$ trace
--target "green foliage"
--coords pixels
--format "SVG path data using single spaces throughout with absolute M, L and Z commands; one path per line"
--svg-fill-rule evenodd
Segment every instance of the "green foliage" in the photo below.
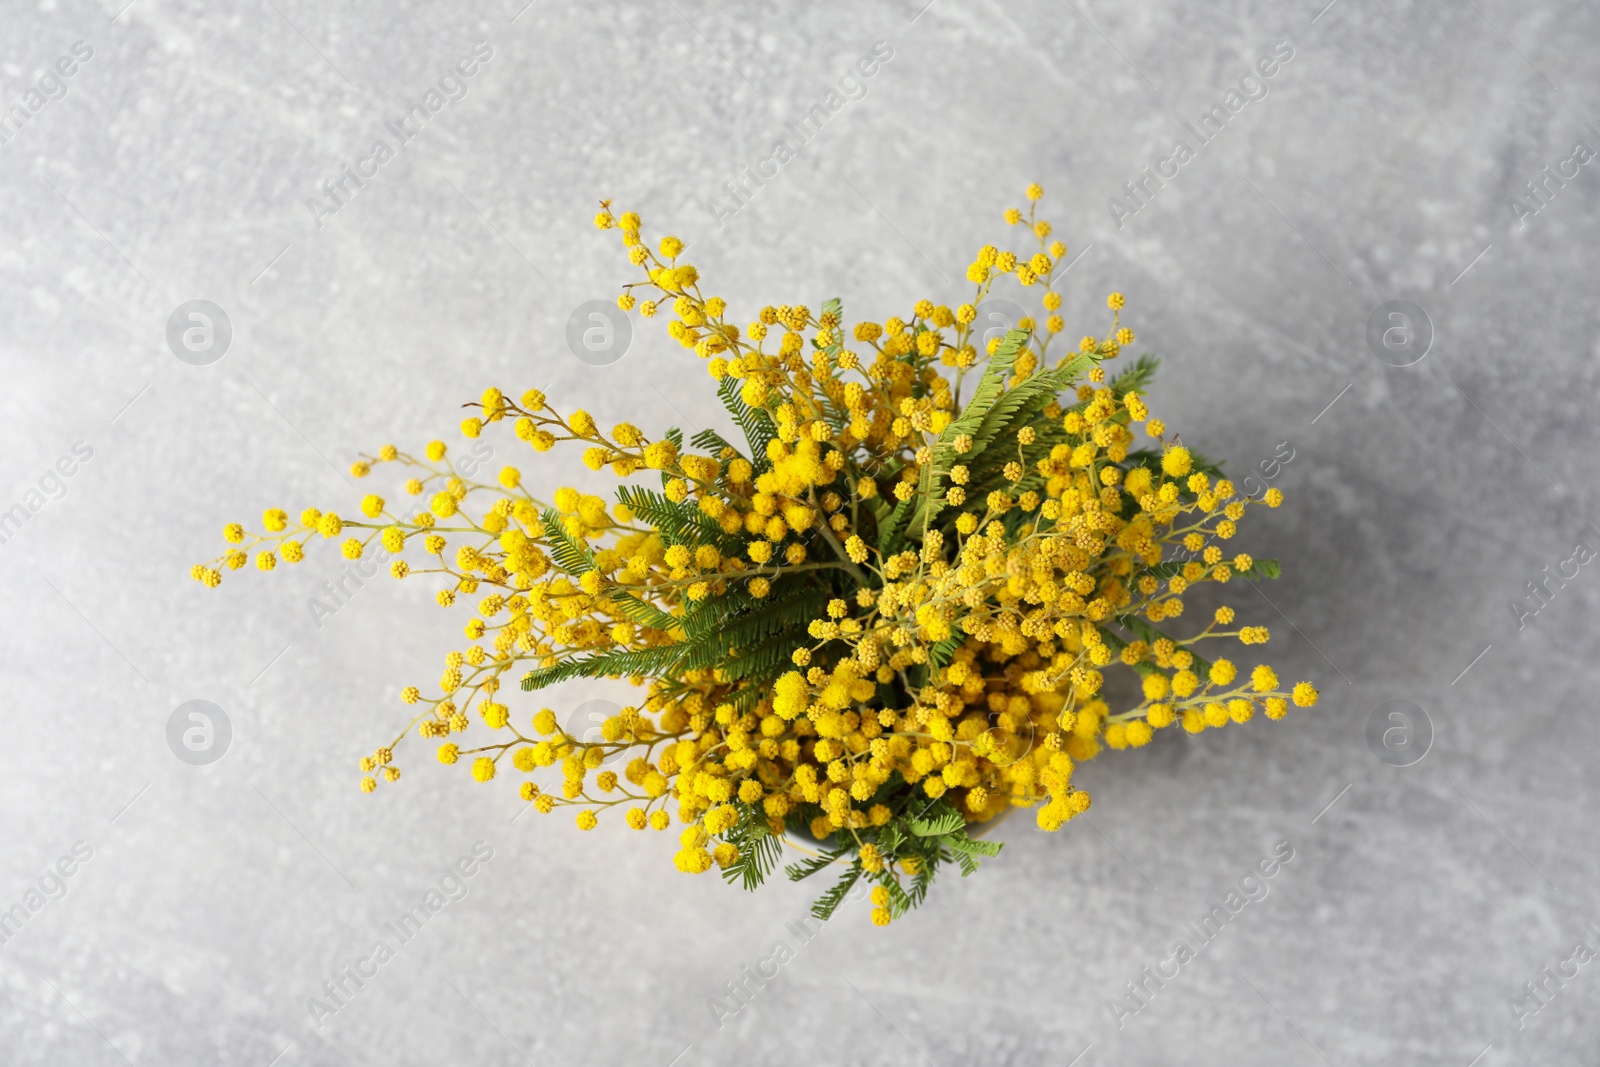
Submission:
M 1129 393 L 1142 395 L 1147 392 L 1150 383 L 1160 363 L 1159 358 L 1152 355 L 1142 355 L 1134 363 L 1123 371 L 1110 383 L 1110 387 L 1119 397 Z
M 914 901 L 912 897 L 897 878 L 885 870 L 873 877 L 873 881 L 885 888 L 889 894 L 889 906 L 892 916 L 898 917 L 917 905 L 921 901 Z
M 963 833 L 945 835 L 944 845 L 948 848 L 967 855 L 991 857 L 998 855 L 1003 843 L 985 840 L 973 839 Z
M 912 908 L 919 906 L 923 903 L 931 886 L 934 875 L 935 866 L 925 865 L 913 876 L 911 888 L 904 891 L 904 902 L 897 908 L 892 908 L 892 914 L 897 918 Z
M 738 860 L 722 870 L 722 875 L 730 884 L 737 881 L 747 890 L 757 889 L 776 867 L 782 855 L 782 840 L 772 834 L 758 808 L 741 802 L 735 802 L 740 814 L 740 821 L 724 834 L 724 839 L 739 849 Z
M 761 681 L 775 681 L 778 675 L 789 668 L 789 658 L 795 648 L 808 642 L 805 627 L 825 609 L 831 591 L 802 580 L 792 580 L 763 600 L 743 596 L 733 614 L 724 614 L 708 628 L 696 631 L 695 638 L 726 657 L 725 667 L 731 680 L 749 678 Z M 714 658 L 702 665 L 715 667 L 720 661 Z
M 941 837 L 951 833 L 965 825 L 965 820 L 961 813 L 945 804 L 942 810 L 932 818 L 913 818 L 908 821 L 908 829 L 910 834 L 917 837 Z
M 714 455 L 730 449 L 738 455 L 742 455 L 741 450 L 731 444 L 715 430 L 707 429 L 697 432 L 691 439 L 691 445 Z
M 715 545 L 723 550 L 738 551 L 738 546 L 721 529 L 719 525 L 708 517 L 693 504 L 686 502 L 674 503 L 661 492 L 630 485 L 619 486 L 616 492 L 617 499 L 628 507 L 640 518 L 656 529 L 666 545 L 682 544 L 693 549 L 706 542 Z
M 898 551 L 903 541 L 902 535 L 907 520 L 915 507 L 915 497 L 911 500 L 897 502 L 887 519 L 881 523 L 879 529 L 878 546 L 880 554 L 887 556 Z
M 763 683 L 773 681 L 786 669 L 792 651 L 807 641 L 805 624 L 823 610 L 831 594 L 827 588 L 798 578 L 782 583 L 763 601 L 734 590 L 680 618 L 665 616 L 672 625 L 685 631 L 681 642 L 653 648 L 599 653 L 532 670 L 522 680 L 522 689 L 532 691 L 578 677 L 674 676 L 689 670 L 723 667 L 730 680 L 753 679 Z
M 935 520 L 946 506 L 941 480 L 953 465 L 966 464 L 970 473 L 968 496 L 979 496 L 1006 485 L 1001 473 L 1006 462 L 1019 458 L 1019 453 L 994 446 L 1012 438 L 1022 426 L 1040 427 L 1042 411 L 1099 360 L 1094 354 L 1077 353 L 1048 370 L 1037 371 L 1005 388 L 1006 381 L 1028 340 L 1029 332 L 1013 329 L 997 347 L 975 392 L 960 416 L 942 431 L 934 450 L 934 463 L 927 490 L 914 498 L 918 507 L 909 520 L 912 528 Z M 954 441 L 961 435 L 971 435 L 971 448 L 957 454 Z M 1040 437 L 1029 450 L 1030 457 L 1048 451 L 1048 443 Z M 1025 471 L 1033 467 L 1030 462 L 1024 464 Z
M 911 499 L 917 506 L 910 517 L 911 525 L 920 527 L 938 515 L 946 505 L 941 483 L 942 478 L 956 463 L 969 461 L 981 453 L 990 443 L 992 432 L 985 434 L 985 421 L 1005 393 L 1006 381 L 1018 356 L 1026 346 L 1030 333 L 1025 330 L 1011 330 L 1004 338 L 990 358 L 973 394 L 959 416 L 952 420 L 941 433 L 933 448 L 932 473 L 924 477 L 920 492 Z M 972 446 L 966 453 L 956 453 L 955 442 L 961 436 L 972 436 Z
M 641 650 L 612 652 L 578 659 L 569 659 L 550 666 L 532 669 L 522 680 L 521 687 L 524 691 L 534 691 L 575 678 L 640 677 L 660 676 L 672 670 L 679 654 L 675 646 Z
M 917 791 L 908 794 L 898 773 L 878 793 L 897 812 L 884 826 L 835 831 L 818 848 L 817 854 L 785 868 L 790 881 L 800 881 L 837 865 L 857 852 L 860 844 L 873 843 L 885 863 L 881 871 L 867 872 L 856 857 L 837 882 L 813 904 L 812 914 L 823 920 L 831 916 L 852 888 L 864 877 L 888 891 L 891 916 L 898 917 L 923 902 L 940 866 L 953 863 L 966 874 L 976 870 L 980 859 L 999 855 L 1003 843 L 969 837 L 965 817 L 945 799 L 930 800 Z M 821 810 L 813 805 L 790 812 L 790 828 L 807 837 L 810 818 Z M 908 860 L 914 863 L 916 874 L 903 873 Z
M 1086 353 L 1079 353 L 1054 368 L 1036 372 L 1006 392 L 987 411 L 973 436 L 973 448 L 968 454 L 969 459 L 982 453 L 1008 430 L 1013 434 L 1023 426 L 1036 426 L 1039 420 L 1035 417 L 1065 388 L 1080 377 L 1097 362 L 1097 357 Z
M 833 886 L 822 894 L 812 905 L 811 914 L 818 919 L 825 921 L 830 918 L 862 875 L 863 871 L 860 861 L 856 860 Z
M 955 634 L 934 644 L 929 651 L 929 664 L 931 668 L 936 669 L 948 663 L 965 642 L 966 634 Z
M 750 448 L 749 457 L 758 473 L 769 466 L 766 452 L 767 444 L 777 436 L 776 427 L 766 411 L 752 408 L 746 404 L 740 394 L 740 380 L 729 375 L 718 383 L 717 394 L 725 408 L 744 434 Z
M 828 868 L 838 859 L 853 849 L 853 842 L 838 845 L 830 849 L 825 849 L 815 856 L 809 857 L 799 863 L 787 866 L 785 872 L 790 881 L 800 881 Z
M 1247 570 L 1236 572 L 1238 576 L 1251 580 L 1265 579 L 1274 580 L 1281 576 L 1281 566 L 1278 559 L 1253 559 L 1253 566 Z
M 618 611 L 637 624 L 663 630 L 669 630 L 678 624 L 678 620 L 654 605 L 649 604 L 630 593 L 613 590 L 608 593 L 610 602 Z
M 586 548 L 570 536 L 559 514 L 552 509 L 547 509 L 540 515 L 550 546 L 550 555 L 557 565 L 569 574 L 579 576 L 595 569 L 595 563 Z
M 947 426 L 945 431 L 941 433 L 935 455 L 937 464 L 942 451 L 947 458 L 947 462 L 939 465 L 948 467 L 948 457 L 954 457 L 953 443 L 956 437 L 969 434 L 974 436 L 984 417 L 1002 394 L 1006 380 L 1018 356 L 1027 343 L 1031 332 L 1024 330 L 1010 330 L 990 358 L 977 386 L 962 413 Z

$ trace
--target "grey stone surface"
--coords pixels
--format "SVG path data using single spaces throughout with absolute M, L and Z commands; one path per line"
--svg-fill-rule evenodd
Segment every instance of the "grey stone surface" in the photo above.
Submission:
M 1597 931 L 1594 620 L 1600 575 L 1588 564 L 1520 628 L 1510 603 L 1581 542 L 1600 549 L 1593 476 L 1600 195 L 1592 163 L 1520 220 L 1507 201 L 1600 135 L 1600 9 L 1584 3 L 1162 2 L 806 4 L 359 3 L 0 0 L 0 107 L 24 106 L 0 144 L 0 506 L 42 504 L 0 546 L 5 744 L 0 751 L 0 909 L 24 902 L 24 922 L 0 947 L 0 1059 L 9 1064 L 1080 1064 L 1589 1065 L 1600 1047 L 1600 962 L 1513 1007 Z M 778 884 L 755 896 L 672 871 L 668 839 L 523 817 L 509 782 L 480 786 L 411 749 L 406 781 L 371 798 L 356 791 L 355 760 L 398 728 L 400 685 L 433 677 L 460 620 L 430 613 L 422 583 L 373 583 L 318 628 L 305 606 L 338 563 L 326 549 L 296 571 L 238 575 L 208 594 L 185 571 L 215 551 L 223 521 L 354 498 L 340 471 L 358 450 L 446 434 L 484 385 L 539 386 L 606 419 L 708 426 L 719 417 L 705 372 L 658 329 L 639 329 L 621 362 L 594 368 L 566 350 L 568 313 L 630 277 L 614 240 L 588 222 L 603 195 L 690 242 L 693 259 L 735 307 L 843 296 L 860 317 L 963 295 L 963 266 L 1033 179 L 1073 255 L 1068 330 L 1099 328 L 1106 291 L 1125 290 L 1140 350 L 1166 355 L 1155 406 L 1189 440 L 1242 474 L 1288 441 L 1287 506 L 1250 526 L 1247 547 L 1285 560 L 1285 576 L 1246 612 L 1272 628 L 1281 672 L 1323 685 L 1316 711 L 1101 758 L 1083 770 L 1094 811 L 1053 837 L 1012 819 L 1003 856 L 883 932 L 856 905 L 802 946 L 785 925 L 803 916 L 810 888 Z M 481 839 L 494 851 L 453 901 L 317 1027 L 307 1005 Z M 880 40 L 894 56 L 737 214 L 707 205 Z M 1235 85 L 1283 41 L 1294 55 L 1148 203 L 1115 225 L 1108 203 Z M 1135 1015 L 1107 1007 L 1280 841 L 1294 859 Z M 308 209 L 385 131 L 481 41 L 493 56 L 338 212 Z M 1396 298 L 1425 308 L 1435 339 L 1420 363 L 1387 367 L 1366 346 L 1369 313 Z M 222 307 L 233 327 L 229 351 L 204 366 L 178 360 L 165 342 L 173 309 L 201 298 Z M 1434 740 L 1420 763 L 1390 767 L 1367 747 L 1368 717 L 1395 699 L 1424 709 Z M 228 751 L 204 766 L 174 757 L 168 719 L 187 700 L 213 701 L 232 726 Z M 720 1029 L 706 1003 L 783 939 L 796 955 Z M 61 85 L 40 79 L 80 40 L 94 53 Z M 77 844 L 93 855 L 57 885 L 46 873 Z M 48 472 L 80 442 L 93 454 L 57 485 Z M 615 690 L 569 687 L 563 708 Z

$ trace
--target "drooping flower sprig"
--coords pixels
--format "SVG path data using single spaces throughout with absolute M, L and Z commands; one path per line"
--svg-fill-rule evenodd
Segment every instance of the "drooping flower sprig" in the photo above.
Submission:
M 418 457 L 388 445 L 352 465 L 358 478 L 391 463 L 405 474 L 401 501 L 365 495 L 354 518 L 319 509 L 265 511 L 259 532 L 228 524 L 228 550 L 192 575 L 212 587 L 226 570 L 300 562 L 312 538 L 338 539 L 350 560 L 383 548 L 395 579 L 435 576 L 441 607 L 466 606 L 471 616 L 436 685 L 401 691 L 416 712 L 394 738 L 361 760 L 363 790 L 400 778 L 394 750 L 411 734 L 435 741 L 441 763 L 464 763 L 479 782 L 516 774 L 521 797 L 542 814 L 569 808 L 584 831 L 613 813 L 634 830 L 680 828 L 676 867 L 756 886 L 779 864 L 784 839 L 810 852 L 788 875 L 841 874 L 814 908 L 825 919 L 861 878 L 872 882 L 873 921 L 883 925 L 922 901 L 942 866 L 972 870 L 1001 846 L 973 834 L 1012 807 L 1033 808 L 1038 826 L 1052 832 L 1090 807 L 1073 771 L 1104 750 L 1143 746 L 1170 726 L 1195 734 L 1316 703 L 1310 682 L 1284 687 L 1271 666 L 1201 656 L 1201 642 L 1266 643 L 1269 631 L 1220 606 L 1200 628 L 1182 623 L 1186 595 L 1199 586 L 1277 577 L 1277 562 L 1223 549 L 1251 507 L 1281 505 L 1278 488 L 1250 498 L 1151 414 L 1146 397 L 1157 361 L 1145 356 L 1112 377 L 1106 369 L 1135 340 L 1113 292 L 1105 331 L 1066 347 L 1058 284 L 1066 249 L 1036 212 L 1039 190 L 1005 220 L 1027 230 L 1026 252 L 983 247 L 966 270 L 973 295 L 955 309 L 920 299 L 905 316 L 847 326 L 841 304 L 767 306 L 741 328 L 720 296 L 708 295 L 676 236 L 647 245 L 638 215 L 602 204 L 595 225 L 618 232 L 639 278 L 623 287 L 619 308 L 667 321 L 668 333 L 703 359 L 740 439 L 619 424 L 605 431 L 586 410 L 561 413 L 542 392 L 485 390 L 460 428 L 469 439 L 508 426 L 535 454 L 576 446 L 590 470 L 610 469 L 621 482 L 612 501 L 567 487 L 536 498 L 516 465 L 486 483 L 461 472 L 436 440 Z M 575 678 L 631 679 L 642 695 L 584 737 L 568 731 L 551 708 L 527 708 L 507 680 L 530 692 Z M 976 310 L 999 283 L 1039 292 L 1043 314 L 985 341 Z M 1120 667 L 1138 678 L 1137 699 L 1112 707 L 1105 672 Z

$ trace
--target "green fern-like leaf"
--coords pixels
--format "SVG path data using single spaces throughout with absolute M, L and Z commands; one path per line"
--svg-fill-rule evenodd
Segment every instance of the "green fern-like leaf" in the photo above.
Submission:
M 941 805 L 942 810 L 936 809 L 930 817 L 909 819 L 909 830 L 912 835 L 920 837 L 942 837 L 958 830 L 965 825 L 965 819 L 960 813 L 947 805 Z
M 899 548 L 902 541 L 901 535 L 905 528 L 906 521 L 911 515 L 916 505 L 916 496 L 909 500 L 897 502 L 887 519 L 881 523 L 879 528 L 878 547 L 880 554 L 885 556 L 895 553 Z
M 737 551 L 737 545 L 721 530 L 720 526 L 692 504 L 673 502 L 660 492 L 626 484 L 616 490 L 617 499 L 627 506 L 639 517 L 655 528 L 667 545 L 682 544 L 692 548 L 708 543 L 715 545 L 721 550 Z
M 945 665 L 963 645 L 965 641 L 964 635 L 952 635 L 951 637 L 941 640 L 931 647 L 929 651 L 929 663 L 931 667 L 936 669 Z
M 895 913 L 895 917 L 899 917 L 905 911 L 920 906 L 925 900 L 938 865 L 925 859 L 920 865 L 918 872 L 913 878 L 911 887 L 905 891 L 906 903 L 901 912 Z
M 899 917 L 915 906 L 910 896 L 897 878 L 890 871 L 885 870 L 872 879 L 885 888 L 889 895 L 889 901 L 888 905 L 892 917 Z
M 1253 559 L 1253 566 L 1246 571 L 1236 572 L 1239 576 L 1252 580 L 1260 579 L 1273 580 L 1278 579 L 1281 575 L 1281 566 L 1278 559 Z
M 1152 355 L 1143 355 L 1131 366 L 1118 375 L 1110 384 L 1112 391 L 1119 396 L 1129 393 L 1145 394 L 1160 364 L 1159 358 Z
M 738 881 L 746 891 L 752 891 L 759 887 L 780 861 L 782 850 L 781 840 L 772 834 L 757 809 L 739 802 L 740 821 L 723 836 L 739 850 L 739 857 L 722 871 L 723 878 L 730 883 Z
M 1045 407 L 1097 362 L 1093 354 L 1080 353 L 1054 368 L 1034 374 L 1001 397 L 990 409 L 974 434 L 974 446 L 963 458 L 971 473 L 971 494 L 979 495 L 1003 486 L 1001 473 L 1006 462 L 1018 458 L 1013 448 L 995 449 L 991 447 L 1003 440 L 1015 440 L 1007 431 L 1027 425 L 1036 427 L 1036 439 L 1031 451 L 1037 455 L 1046 452 L 1049 446 L 1037 437 L 1038 427 L 1044 421 L 1038 417 Z
M 658 648 L 609 652 L 586 657 L 570 659 L 551 666 L 532 669 L 522 680 L 521 686 L 524 691 L 534 691 L 565 681 L 581 677 L 595 678 L 616 677 L 657 677 L 673 673 L 682 656 L 681 647 L 676 645 Z
M 820 920 L 827 921 L 843 902 L 846 896 L 863 874 L 863 870 L 858 860 L 846 871 L 844 875 L 813 904 L 811 911 L 812 915 Z
M 801 881 L 833 866 L 835 862 L 849 851 L 849 846 L 839 846 L 829 849 L 825 849 L 815 856 L 808 857 L 798 863 L 788 865 L 785 869 L 786 876 L 792 881 Z
M 609 602 L 617 611 L 638 624 L 663 630 L 670 630 L 679 625 L 679 620 L 670 614 L 630 593 L 613 590 L 609 593 Z
M 982 484 L 1012 458 L 1009 453 L 984 455 L 1012 426 L 1037 423 L 1036 415 L 1097 361 L 1091 354 L 1079 353 L 1051 369 L 1034 373 L 1008 390 L 1004 388 L 1005 380 L 1027 340 L 1027 331 L 1013 330 L 997 348 L 970 403 L 942 434 L 934 450 L 934 471 L 917 499 L 918 507 L 909 520 L 913 528 L 936 519 L 947 505 L 940 479 L 958 461 L 968 466 L 973 478 L 969 495 L 978 496 L 988 489 Z M 958 456 L 954 448 L 955 438 L 964 434 L 972 436 L 972 447 Z
M 552 558 L 561 569 L 576 577 L 596 568 L 595 564 L 587 549 L 571 537 L 557 512 L 553 509 L 545 509 L 541 517 Z
M 1054 368 L 1034 373 L 1003 394 L 987 411 L 974 434 L 974 452 L 980 451 L 979 446 L 988 447 L 1009 427 L 1015 424 L 1030 424 L 1034 421 L 1027 416 L 1043 408 L 1064 389 L 1094 366 L 1097 360 L 1092 354 L 1079 353 Z
M 731 617 L 727 614 L 731 597 L 723 598 L 714 612 L 703 608 L 697 615 L 698 627 L 677 644 L 648 649 L 611 651 L 535 669 L 523 678 L 522 689 L 531 691 L 578 677 L 663 677 L 691 670 L 723 667 L 730 679 L 774 680 L 783 672 L 794 649 L 806 640 L 803 625 L 822 611 L 830 594 L 826 588 L 800 587 L 765 611 L 759 601 L 749 600 Z M 669 617 L 671 623 L 687 627 L 685 620 Z
M 692 638 L 713 630 L 727 635 L 727 646 L 736 648 L 786 629 L 802 629 L 825 608 L 829 595 L 827 589 L 792 578 L 774 587 L 763 600 L 745 596 L 732 603 L 732 596 L 721 598 L 707 610 L 698 610 L 684 620 L 685 633 Z
M 982 420 L 1004 389 L 1005 381 L 1030 334 L 1027 330 L 1013 330 L 1008 332 L 991 357 L 979 382 L 963 411 L 940 435 L 940 444 L 944 445 L 954 441 L 956 437 L 965 434 L 974 434 Z
M 725 450 L 730 449 L 737 455 L 742 455 L 741 450 L 731 444 L 715 430 L 707 429 L 697 432 L 691 439 L 691 445 L 714 455 L 718 454 Z
M 752 408 L 745 403 L 740 393 L 740 380 L 729 375 L 718 384 L 717 393 L 725 408 L 744 434 L 750 448 L 750 458 L 758 472 L 768 467 L 766 451 L 767 445 L 776 435 L 776 428 L 766 411 Z
M 969 838 L 964 832 L 945 836 L 943 842 L 945 846 L 958 852 L 979 856 L 992 857 L 999 854 L 1003 846 L 1003 842 Z

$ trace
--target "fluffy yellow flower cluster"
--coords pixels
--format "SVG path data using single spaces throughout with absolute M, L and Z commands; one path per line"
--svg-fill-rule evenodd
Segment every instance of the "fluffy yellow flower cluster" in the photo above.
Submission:
M 538 812 L 572 806 L 581 830 L 615 807 L 631 829 L 682 827 L 676 866 L 758 884 L 776 863 L 783 836 L 810 838 L 820 851 L 791 878 L 838 865 L 845 875 L 817 904 L 826 916 L 860 877 L 875 882 L 873 920 L 881 925 L 921 900 L 941 863 L 970 868 L 999 849 L 966 830 L 1016 807 L 1034 807 L 1039 827 L 1052 831 L 1090 806 L 1073 770 L 1103 750 L 1142 746 L 1174 723 L 1192 734 L 1316 703 L 1309 682 L 1283 688 L 1272 667 L 1201 658 L 1195 644 L 1216 637 L 1260 645 L 1269 635 L 1221 606 L 1199 632 L 1167 633 L 1197 584 L 1276 577 L 1277 563 L 1223 550 L 1249 507 L 1282 503 L 1276 488 L 1252 500 L 1152 416 L 1144 396 L 1156 363 L 1145 358 L 1112 379 L 1103 365 L 1135 340 L 1112 293 L 1108 331 L 1053 352 L 1064 326 L 1056 284 L 1066 250 L 1035 212 L 1037 185 L 1006 221 L 1029 229 L 1033 253 L 982 248 L 968 268 L 973 297 L 955 309 L 922 299 L 904 316 L 846 327 L 840 304 L 767 306 L 741 329 L 720 297 L 705 295 L 677 237 L 646 245 L 638 216 L 601 207 L 596 226 L 620 232 L 629 260 L 645 273 L 617 301 L 647 318 L 669 314 L 669 333 L 703 358 L 746 447 L 706 430 L 686 444 L 675 429 L 654 438 L 628 422 L 604 431 L 585 410 L 561 415 L 537 389 L 514 399 L 490 387 L 460 429 L 470 439 L 504 421 L 537 453 L 574 441 L 589 469 L 660 478 L 660 489 L 624 483 L 611 502 L 564 487 L 543 502 L 508 465 L 491 485 L 462 475 L 437 440 L 418 458 L 388 445 L 353 465 L 358 477 L 387 462 L 408 469 L 405 493 L 427 504 L 405 508 L 369 494 L 355 520 L 315 509 L 265 512 L 259 534 L 230 523 L 225 554 L 192 574 L 213 587 L 226 569 L 300 562 L 312 537 L 339 538 L 350 559 L 382 544 L 395 577 L 440 574 L 439 604 L 478 595 L 461 650 L 449 652 L 435 696 L 409 686 L 401 697 L 420 711 L 393 741 L 362 760 L 363 790 L 399 777 L 392 750 L 411 730 L 441 741 L 437 757 L 488 782 L 510 765 Z M 644 699 L 604 721 L 598 739 L 570 734 L 547 707 L 519 723 L 501 689 L 513 670 L 528 691 L 576 677 L 632 678 Z M 1044 317 L 984 344 L 976 332 L 977 308 L 1001 280 L 1040 290 Z M 1139 681 L 1114 711 L 1103 669 L 1120 664 Z M 444 739 L 468 732 L 475 713 L 488 733 L 471 748 Z M 559 781 L 536 782 L 541 769 L 560 764 Z

